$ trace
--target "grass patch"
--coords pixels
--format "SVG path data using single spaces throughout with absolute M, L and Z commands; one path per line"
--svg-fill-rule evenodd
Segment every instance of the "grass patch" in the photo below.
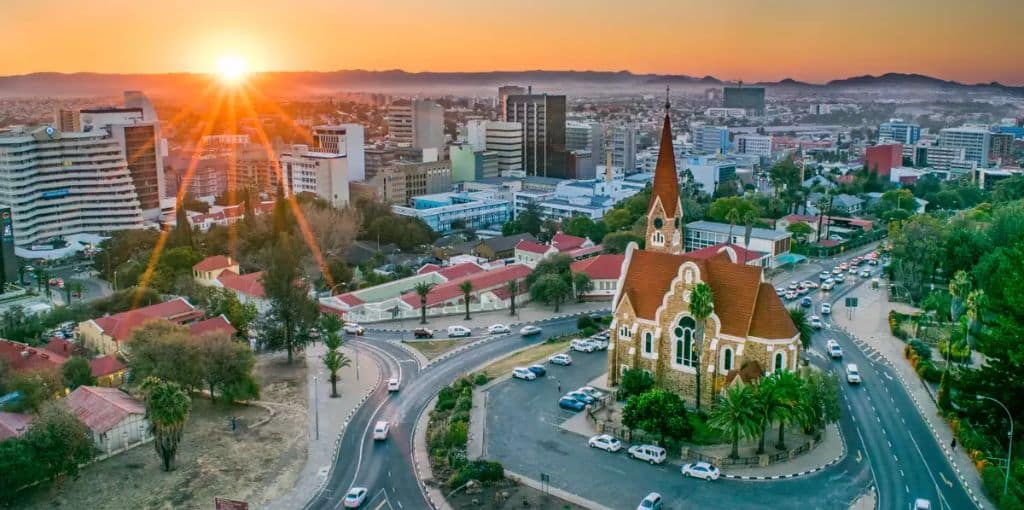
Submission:
M 450 339 L 452 340 L 437 340 L 415 341 L 406 341 L 405 344 L 419 350 L 427 359 L 432 359 L 441 355 L 457 347 L 466 341 L 462 340 Z
M 484 368 L 483 371 L 489 378 L 494 378 L 509 372 L 515 367 L 529 365 L 541 360 L 545 360 L 552 355 L 558 353 L 563 352 L 568 349 L 571 338 L 560 338 L 558 339 L 551 339 L 545 342 L 512 354 L 498 360 Z

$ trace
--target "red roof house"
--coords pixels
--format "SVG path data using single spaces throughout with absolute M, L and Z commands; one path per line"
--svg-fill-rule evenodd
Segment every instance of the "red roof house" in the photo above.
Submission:
M 32 420 L 32 415 L 20 413 L 0 412 L 0 441 L 11 438 L 19 437 L 26 432 Z
M 79 335 L 85 345 L 104 354 L 112 354 L 118 352 L 121 348 L 121 344 L 129 339 L 133 331 L 148 321 L 162 319 L 178 324 L 187 324 L 195 321 L 203 317 L 204 312 L 196 308 L 183 298 L 177 298 L 169 301 L 108 316 L 98 318 L 80 323 L 79 328 Z
M 50 350 L 33 347 L 26 344 L 0 339 L 0 359 L 5 360 L 13 372 L 28 372 L 38 370 L 59 369 L 67 360 L 69 356 L 57 353 Z
M 81 386 L 70 393 L 65 400 L 69 408 L 90 431 L 94 442 L 100 450 L 109 453 L 127 448 L 142 443 L 150 438 L 149 424 L 145 417 L 146 410 L 143 404 L 119 389 L 91 386 Z

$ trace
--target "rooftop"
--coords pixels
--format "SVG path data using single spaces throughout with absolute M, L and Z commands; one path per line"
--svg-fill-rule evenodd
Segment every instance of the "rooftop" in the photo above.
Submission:
M 126 393 L 118 389 L 92 386 L 81 386 L 75 390 L 65 399 L 69 408 L 89 429 L 98 434 L 106 433 L 120 423 L 129 416 L 135 414 L 144 415 L 146 411 L 143 405 Z
M 124 341 L 130 338 L 133 331 L 147 321 L 155 319 L 165 319 L 179 324 L 203 317 L 203 311 L 196 308 L 183 298 L 177 298 L 169 301 L 108 316 L 101 317 L 93 320 L 102 332 L 112 337 L 117 341 Z
M 708 231 L 717 233 L 728 234 L 731 229 L 734 234 L 738 234 L 742 235 L 745 230 L 741 227 L 731 226 L 725 223 L 720 223 L 702 220 L 691 222 L 686 224 L 686 229 L 693 230 Z M 752 238 L 779 240 L 791 237 L 791 235 L 787 232 L 755 227 L 751 233 Z

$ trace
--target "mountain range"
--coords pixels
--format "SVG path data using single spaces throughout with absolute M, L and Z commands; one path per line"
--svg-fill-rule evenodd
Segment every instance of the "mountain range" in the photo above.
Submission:
M 554 93 L 612 94 L 627 92 L 658 94 L 666 85 L 690 91 L 736 83 L 710 76 L 698 77 L 680 75 L 636 74 L 626 71 L 557 71 L 543 70 L 476 72 L 428 72 L 341 70 L 325 72 L 267 72 L 253 74 L 248 80 L 266 94 L 274 97 L 353 92 L 475 94 L 494 95 L 497 86 L 508 84 L 532 85 L 536 90 Z M 142 90 L 153 96 L 175 96 L 194 93 L 209 86 L 211 79 L 209 75 L 184 73 L 166 74 L 34 73 L 14 76 L 0 76 L 0 97 L 48 96 L 53 97 L 85 97 L 118 95 L 124 90 Z M 873 91 L 882 92 L 904 91 L 919 92 L 1007 94 L 1024 97 L 1024 86 L 1005 85 L 997 82 L 969 84 L 917 74 L 888 73 L 879 76 L 867 75 L 834 80 L 824 83 L 809 83 L 787 78 L 779 81 L 753 83 L 780 92 L 835 93 Z

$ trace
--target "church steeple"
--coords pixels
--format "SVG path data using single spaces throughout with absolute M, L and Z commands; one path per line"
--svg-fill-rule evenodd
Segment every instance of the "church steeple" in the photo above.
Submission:
M 646 246 L 646 250 L 674 253 L 682 253 L 682 215 L 672 136 L 670 117 L 669 90 L 666 86 L 665 116 L 661 136 L 659 151 L 648 209 L 648 220 Z

